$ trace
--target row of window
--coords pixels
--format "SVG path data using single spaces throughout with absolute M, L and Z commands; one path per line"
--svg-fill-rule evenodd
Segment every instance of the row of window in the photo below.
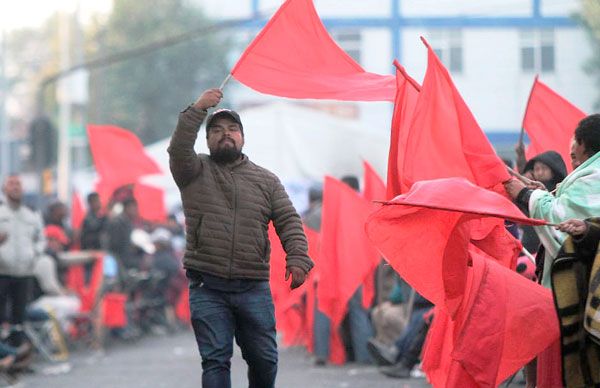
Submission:
M 527 72 L 546 73 L 555 71 L 555 53 L 554 30 L 549 29 L 541 30 L 523 30 L 519 31 L 520 49 L 520 67 L 522 71 Z M 463 69 L 463 39 L 461 30 L 431 30 L 426 36 L 430 44 L 438 56 L 452 73 L 461 73 Z M 357 62 L 361 64 L 361 35 L 359 30 L 341 30 L 332 32 L 332 36 L 341 47 Z

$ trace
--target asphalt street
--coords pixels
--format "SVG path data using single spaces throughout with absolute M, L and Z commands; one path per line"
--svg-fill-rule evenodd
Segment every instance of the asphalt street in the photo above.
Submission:
M 35 373 L 22 376 L 16 387 L 65 388 L 172 388 L 201 388 L 201 366 L 192 331 L 184 331 L 173 335 L 147 336 L 134 343 L 112 343 L 103 351 L 82 350 L 72 353 L 68 362 L 52 364 L 38 362 L 34 365 Z M 317 367 L 313 365 L 312 359 L 303 348 L 280 349 L 279 369 L 276 386 L 284 388 L 363 388 L 380 388 L 397 387 L 405 388 L 430 387 L 423 378 L 413 378 L 408 380 L 390 379 L 379 373 L 375 367 L 355 365 Z M 245 363 L 236 347 L 235 355 L 232 361 L 232 387 L 247 387 Z

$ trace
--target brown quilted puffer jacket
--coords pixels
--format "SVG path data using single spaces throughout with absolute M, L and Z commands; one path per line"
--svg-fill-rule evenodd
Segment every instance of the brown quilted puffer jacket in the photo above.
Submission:
M 271 172 L 253 163 L 244 154 L 242 159 L 232 165 L 215 164 L 206 154 L 196 154 L 193 147 L 201 124 L 208 112 L 189 107 L 180 114 L 178 124 L 168 148 L 171 172 L 180 190 L 186 222 L 186 249 L 183 263 L 186 268 L 229 279 L 256 279 L 265 280 L 269 278 L 269 265 L 270 245 L 268 237 L 268 224 L 272 220 L 287 255 L 287 267 L 296 266 L 309 273 L 313 264 L 307 253 L 308 247 L 300 218 L 278 178 Z

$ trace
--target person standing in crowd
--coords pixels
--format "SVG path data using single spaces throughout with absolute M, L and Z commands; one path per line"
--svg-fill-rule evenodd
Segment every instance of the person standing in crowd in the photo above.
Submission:
M 106 216 L 101 213 L 102 207 L 99 194 L 94 191 L 87 196 L 88 209 L 89 209 L 83 221 L 81 233 L 81 250 L 101 250 L 102 248 L 101 237 L 106 224 Z
M 134 224 L 139 216 L 137 200 L 129 198 L 123 201 L 123 209 L 121 213 L 110 220 L 105 230 L 106 236 L 107 251 L 114 256 L 122 269 L 138 269 L 141 259 L 135 250 L 131 240 L 132 233 L 134 228 Z
M 551 223 L 557 224 L 568 218 L 588 218 L 600 213 L 600 202 L 597 198 L 600 194 L 600 114 L 593 114 L 580 121 L 575 131 L 571 149 L 572 164 L 576 168 L 563 181 L 554 194 L 542 189 L 539 184 L 536 189 L 527 188 L 525 184 L 514 178 L 505 183 L 505 190 L 518 205 L 529 210 L 529 214 L 533 218 L 543 219 Z M 536 231 L 545 249 L 542 281 L 542 285 L 550 288 L 549 270 L 566 235 L 549 226 L 545 227 L 536 227 Z
M 533 179 L 542 183 L 545 187 L 547 191 L 552 192 L 556 189 L 557 185 L 566 177 L 567 171 L 565 163 L 560 154 L 555 151 L 548 151 L 538 155 L 527 161 L 524 167 L 524 174 L 530 172 Z M 521 241 L 524 247 L 528 252 L 535 253 L 541 245 L 533 226 L 522 226 L 523 234 Z M 529 209 L 524 209 L 527 213 Z
M 571 158 L 574 169 L 561 183 L 555 193 L 548 192 L 543 184 L 536 182 L 530 187 L 526 187 L 524 183 L 514 178 L 504 184 L 506 190 L 510 197 L 522 208 L 528 209 L 530 217 L 545 220 L 553 224 L 558 224 L 569 218 L 577 218 L 584 219 L 600 214 L 600 202 L 598 198 L 600 194 L 600 114 L 592 114 L 581 120 L 575 130 L 571 146 Z M 553 263 L 565 238 L 566 234 L 549 226 L 540 226 L 535 228 L 542 245 L 537 255 L 537 267 L 542 268 L 541 285 L 551 289 L 551 278 L 550 274 Z M 558 354 L 560 350 L 559 343 L 551 346 L 538 356 L 538 367 L 537 376 L 533 377 L 532 370 L 527 373 L 528 384 L 560 384 L 560 366 Z
M 172 174 L 181 194 L 186 222 L 186 249 L 183 262 L 190 282 L 190 305 L 193 327 L 202 361 L 202 383 L 205 388 L 227 388 L 231 386 L 230 369 L 234 336 L 248 365 L 249 388 L 274 388 L 277 369 L 277 351 L 274 310 L 269 283 L 269 252 L 268 225 L 271 220 L 286 252 L 286 279 L 292 276 L 291 289 L 302 285 L 313 264 L 307 253 L 308 246 L 300 218 L 278 178 L 271 172 L 253 163 L 242 152 L 244 141 L 244 129 L 239 115 L 232 110 L 218 109 L 207 117 L 207 109 L 218 105 L 223 96 L 220 89 L 208 89 L 191 105 L 182 112 L 168 149 Z M 206 117 L 206 139 L 210 154 L 196 154 L 194 147 L 200 126 Z
M 22 204 L 23 192 L 21 179 L 18 175 L 12 174 L 5 179 L 2 188 L 7 202 L 0 205 L 0 314 L 11 326 L 11 333 L 9 337 L 9 344 L 13 346 L 19 346 L 26 341 L 23 331 L 23 323 L 25 318 L 26 306 L 30 292 L 30 287 L 35 261 L 44 251 L 45 245 L 42 218 Z
M 555 304 L 561 327 L 561 352 L 563 379 L 567 387 L 600 386 L 600 307 L 597 302 L 600 296 L 600 229 L 600 217 L 595 217 L 584 220 L 570 219 L 559 224 L 556 228 L 570 235 L 565 241 L 560 250 L 551 271 L 552 288 Z

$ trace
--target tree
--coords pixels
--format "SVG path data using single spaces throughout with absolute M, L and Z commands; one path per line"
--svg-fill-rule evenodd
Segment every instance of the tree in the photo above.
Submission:
M 168 136 L 173 130 L 179 110 L 194 101 L 200 91 L 208 87 L 218 86 L 227 74 L 226 57 L 229 42 L 220 34 L 206 34 L 195 39 L 159 50 L 103 68 L 94 70 L 90 74 L 90 101 L 88 109 L 88 122 L 102 124 L 114 124 L 137 132 L 143 143 L 149 143 Z M 93 34 L 94 47 L 87 58 L 99 57 L 146 44 L 201 27 L 210 23 L 200 10 L 184 0 L 157 0 L 150 3 L 136 0 L 116 0 L 106 23 L 97 27 Z
M 592 58 L 589 59 L 586 64 L 586 71 L 591 75 L 596 78 L 597 89 L 600 89 L 600 1 L 596 0 L 582 0 L 582 10 L 579 19 L 585 27 L 588 33 L 592 47 Z M 600 108 L 600 97 L 599 95 L 595 105 L 596 108 Z

